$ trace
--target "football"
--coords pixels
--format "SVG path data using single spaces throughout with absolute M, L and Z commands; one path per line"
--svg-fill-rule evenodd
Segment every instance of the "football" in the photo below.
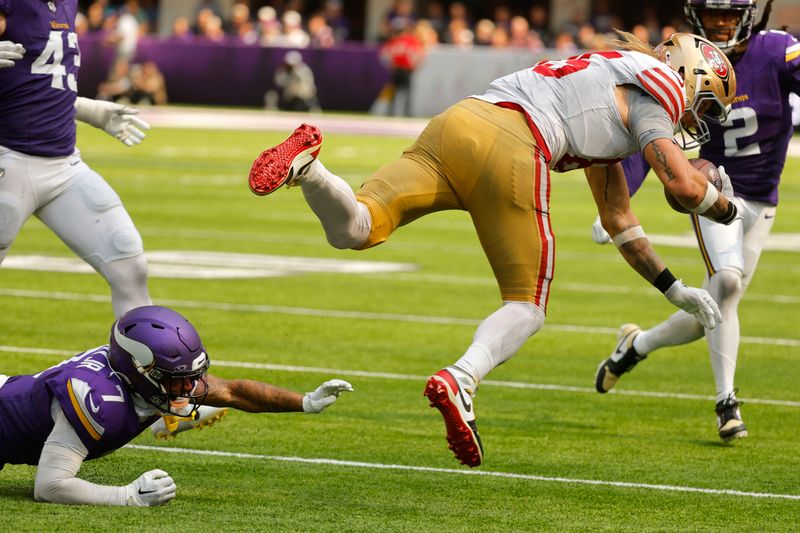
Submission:
M 699 158 L 689 159 L 690 164 L 697 170 L 706 177 L 706 178 L 720 193 L 722 189 L 722 180 L 716 165 L 705 159 Z M 667 202 L 673 210 L 682 213 L 690 213 L 690 211 L 685 208 L 665 189 L 664 194 Z

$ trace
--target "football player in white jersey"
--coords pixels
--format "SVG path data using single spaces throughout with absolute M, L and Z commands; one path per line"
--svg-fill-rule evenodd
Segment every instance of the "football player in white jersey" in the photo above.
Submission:
M 624 33 L 623 50 L 580 55 L 563 61 L 547 61 L 494 81 L 486 93 L 462 100 L 434 118 L 417 140 L 400 158 L 376 171 L 355 194 L 345 181 L 328 171 L 318 158 L 322 142 L 320 130 L 302 124 L 284 143 L 263 152 L 251 167 L 250 186 L 255 194 L 265 195 L 288 183 L 299 184 L 307 202 L 320 220 L 330 244 L 338 248 L 364 249 L 384 242 L 395 229 L 427 213 L 449 209 L 468 210 L 500 288 L 503 305 L 480 324 L 469 347 L 455 363 L 428 378 L 424 393 L 444 417 L 449 445 L 459 461 L 473 467 L 483 463 L 483 451 L 477 429 L 472 398 L 481 380 L 494 368 L 506 361 L 543 325 L 554 265 L 554 237 L 549 216 L 550 172 L 583 167 L 604 225 L 625 259 L 643 277 L 661 291 L 671 303 L 693 315 L 705 327 L 714 328 L 719 320 L 718 308 L 706 291 L 683 286 L 655 253 L 630 206 L 627 187 L 619 161 L 627 155 L 642 150 L 668 190 L 686 209 L 727 224 L 736 217 L 736 207 L 693 168 L 673 138 L 677 129 L 685 144 L 707 141 L 706 120 L 722 120 L 735 93 L 735 78 L 724 55 L 708 41 L 688 34 L 677 34 L 655 49 Z

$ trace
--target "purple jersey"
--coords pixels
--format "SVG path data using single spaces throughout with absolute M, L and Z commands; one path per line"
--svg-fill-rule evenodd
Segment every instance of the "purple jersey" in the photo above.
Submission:
M 22 44 L 26 50 L 25 56 L 12 67 L 0 69 L 0 145 L 27 154 L 45 157 L 67 156 L 73 153 L 75 144 L 74 104 L 77 94 L 77 76 L 80 58 L 74 24 L 77 12 L 77 0 L 0 0 L 0 11 L 6 15 L 7 27 L 0 39 Z
M 710 124 L 711 140 L 700 148 L 700 156 L 718 165 L 724 165 L 731 178 L 736 195 L 751 200 L 778 205 L 778 185 L 785 162 L 788 145 L 793 132 L 789 92 L 800 92 L 800 43 L 789 34 L 777 31 L 765 31 L 752 36 L 744 54 L 734 62 L 737 81 L 737 92 L 728 121 L 723 126 Z
M 80 354 L 38 374 L 13 376 L 0 388 L 0 469 L 4 463 L 37 465 L 43 446 L 54 426 L 51 414 L 51 400 L 56 399 L 67 418 L 89 452 L 86 459 L 93 459 L 122 447 L 156 420 L 156 415 L 139 420 L 129 391 L 117 374 L 111 370 L 107 359 L 108 347 L 104 346 Z
M 708 123 L 712 139 L 701 147 L 699 156 L 719 165 L 723 165 L 731 178 L 736 196 L 775 205 L 778 201 L 778 185 L 785 162 L 788 144 L 793 133 L 789 92 L 800 93 L 800 43 L 790 35 L 777 31 L 765 31 L 752 36 L 744 54 L 733 63 L 737 79 L 737 93 L 728 121 L 723 125 Z M 623 162 L 631 195 L 638 189 L 650 168 L 639 153 Z

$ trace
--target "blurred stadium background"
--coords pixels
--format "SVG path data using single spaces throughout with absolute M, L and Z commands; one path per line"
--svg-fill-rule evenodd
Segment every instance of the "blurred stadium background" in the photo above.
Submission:
M 81 52 L 84 58 L 78 87 L 82 96 L 163 103 L 318 109 L 329 111 L 369 111 L 431 117 L 462 97 L 482 91 L 490 80 L 545 58 L 564 58 L 583 49 L 600 49 L 612 28 L 625 29 L 654 44 L 675 30 L 687 30 L 682 1 L 638 0 L 497 0 L 482 1 L 394 0 L 169 0 L 80 1 L 83 14 L 79 26 Z M 310 68 L 310 75 L 298 76 L 297 84 L 315 84 L 318 101 L 282 102 L 278 98 L 288 82 L 276 79 L 289 50 L 298 50 L 302 63 Z M 392 65 L 410 67 L 409 105 L 393 109 L 381 104 L 379 96 L 392 78 Z M 800 0 L 775 0 L 771 20 L 772 28 L 787 27 L 790 32 L 800 32 Z M 402 51 L 392 46 L 399 37 Z

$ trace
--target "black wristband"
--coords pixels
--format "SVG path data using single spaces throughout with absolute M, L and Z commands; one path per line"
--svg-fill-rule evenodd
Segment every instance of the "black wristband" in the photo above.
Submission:
M 736 206 L 733 202 L 729 200 L 727 209 L 725 213 L 721 216 L 714 219 L 717 222 L 726 225 L 730 224 L 736 219 L 738 214 L 738 210 Z
M 665 268 L 656 278 L 653 282 L 654 286 L 664 294 L 677 280 L 674 276 L 669 270 L 670 269 Z

